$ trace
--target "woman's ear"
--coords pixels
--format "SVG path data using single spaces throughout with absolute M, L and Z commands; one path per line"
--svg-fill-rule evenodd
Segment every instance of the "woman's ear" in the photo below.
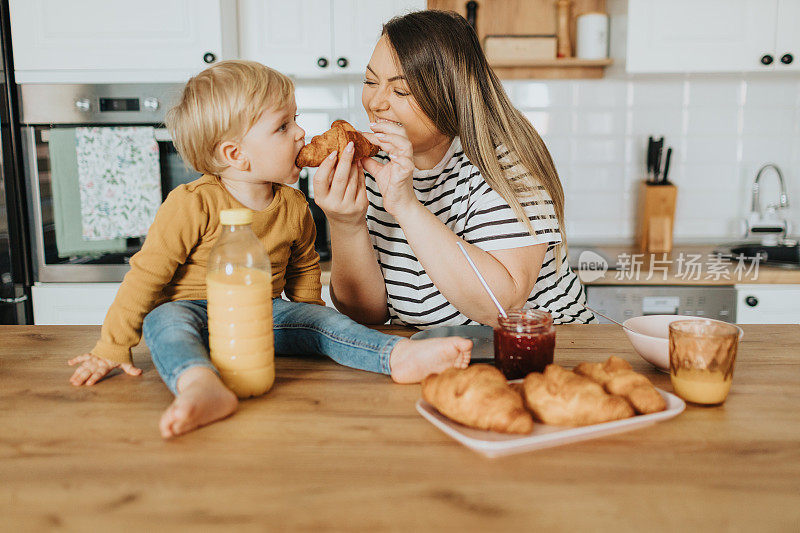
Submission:
M 237 143 L 230 141 L 224 141 L 218 145 L 217 151 L 222 162 L 226 165 L 241 171 L 246 171 L 250 169 L 250 162 Z

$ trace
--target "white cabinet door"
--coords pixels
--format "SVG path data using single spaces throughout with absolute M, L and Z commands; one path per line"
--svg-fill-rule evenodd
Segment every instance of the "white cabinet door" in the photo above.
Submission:
M 627 71 L 636 73 L 657 72 L 725 72 L 775 70 L 775 43 L 779 0 L 629 0 L 628 9 Z M 761 59 L 763 55 L 771 55 L 774 61 L 768 65 L 762 64 Z
M 396 15 L 427 7 L 425 0 L 298 0 L 290 2 L 283 0 L 239 0 L 239 48 L 243 58 L 258 61 L 289 75 L 317 78 L 338 74 L 359 74 L 363 73 L 384 23 Z
M 736 322 L 743 324 L 800 324 L 800 285 L 737 285 L 737 313 Z
M 800 71 L 800 0 L 778 0 L 778 15 L 775 55 L 775 71 Z
M 34 325 L 101 325 L 109 308 L 113 301 L 121 283 L 38 283 L 32 287 L 32 293 L 34 320 Z
M 242 58 L 260 62 L 285 74 L 303 77 L 320 77 L 333 70 L 335 63 L 332 57 L 331 8 L 331 0 L 239 0 L 239 46 Z
M 364 73 L 373 49 L 380 36 L 383 24 L 387 22 L 393 17 L 417 10 L 422 10 L 426 8 L 426 0 L 333 0 L 333 20 L 334 34 L 333 55 L 335 59 L 335 71 L 360 74 Z M 345 59 L 343 68 L 339 63 L 341 59 Z
M 151 82 L 162 81 L 181 82 L 216 61 L 236 57 L 236 0 L 139 0 L 135 2 L 99 0 L 11 0 L 10 9 L 16 78 L 18 83 L 52 82 L 74 83 Z

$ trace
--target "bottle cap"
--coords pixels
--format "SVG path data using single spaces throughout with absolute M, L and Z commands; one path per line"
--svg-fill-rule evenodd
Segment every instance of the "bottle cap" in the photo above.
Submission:
M 235 209 L 228 209 L 220 211 L 220 222 L 224 225 L 244 225 L 251 224 L 253 219 L 253 213 L 250 209 L 244 208 L 237 208 Z

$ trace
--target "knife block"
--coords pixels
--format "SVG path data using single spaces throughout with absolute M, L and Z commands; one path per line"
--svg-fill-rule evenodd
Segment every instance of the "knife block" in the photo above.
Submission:
M 671 184 L 665 185 L 658 185 L 642 182 L 640 188 L 639 205 L 639 219 L 637 240 L 640 251 L 647 253 L 669 253 L 672 249 L 672 242 L 675 210 L 677 195 L 677 187 Z

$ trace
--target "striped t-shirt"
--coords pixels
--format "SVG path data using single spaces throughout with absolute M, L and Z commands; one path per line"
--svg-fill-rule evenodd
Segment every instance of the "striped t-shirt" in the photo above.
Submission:
M 508 203 L 485 181 L 477 167 L 470 163 L 463 151 L 460 140 L 456 136 L 443 159 L 431 170 L 414 170 L 413 183 L 416 196 L 443 224 L 464 240 L 486 251 L 509 249 L 545 243 L 549 243 L 537 281 L 525 307 L 547 310 L 552 314 L 554 323 L 585 323 L 594 320 L 594 316 L 585 306 L 585 295 L 578 277 L 569 267 L 566 252 L 562 251 L 560 270 L 556 271 L 555 247 L 562 239 L 552 200 L 541 186 L 536 196 L 523 199 L 522 204 L 536 233 L 532 236 L 525 225 L 518 220 Z M 402 230 L 393 217 L 384 210 L 382 197 L 374 178 L 366 172 L 366 186 L 369 205 L 367 212 L 367 226 L 387 288 L 389 313 L 392 323 L 411 325 L 422 329 L 436 326 L 478 324 L 452 306 L 437 289 L 411 249 Z M 507 151 L 500 147 L 497 156 L 511 181 L 525 170 L 510 160 Z M 388 161 L 387 155 L 382 152 L 375 158 L 382 162 Z

